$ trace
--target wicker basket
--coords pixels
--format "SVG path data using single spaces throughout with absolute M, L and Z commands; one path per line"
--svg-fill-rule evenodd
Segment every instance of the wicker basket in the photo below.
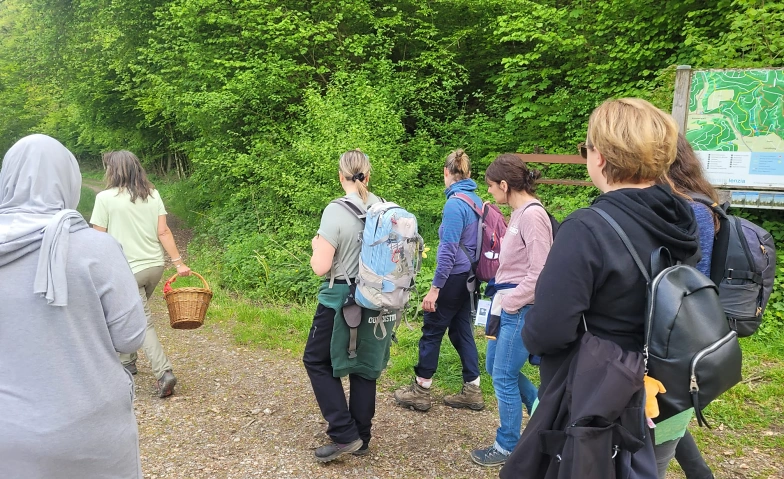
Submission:
M 179 275 L 174 275 L 164 284 L 164 298 L 167 303 L 171 327 L 175 329 L 196 329 L 203 325 L 207 309 L 213 295 L 206 280 L 199 273 L 191 272 L 203 282 L 205 288 L 195 287 L 187 287 L 172 289 L 171 285 Z

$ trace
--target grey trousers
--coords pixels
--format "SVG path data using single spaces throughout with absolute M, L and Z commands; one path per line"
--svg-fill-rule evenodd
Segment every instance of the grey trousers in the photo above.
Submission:
M 151 315 L 151 311 L 148 303 L 157 285 L 160 281 L 164 270 L 163 266 L 146 268 L 134 274 L 142 301 L 147 319 L 147 325 L 145 338 L 142 347 L 142 349 L 151 363 L 152 370 L 157 380 L 160 379 L 166 371 L 172 369 L 172 365 L 164 352 L 152 322 Z M 135 362 L 137 358 L 137 353 L 120 354 L 120 359 L 123 365 L 125 365 Z
M 654 450 L 656 458 L 658 474 L 659 479 L 666 479 L 666 473 L 669 463 L 675 455 L 677 446 L 681 438 L 678 438 L 655 446 Z

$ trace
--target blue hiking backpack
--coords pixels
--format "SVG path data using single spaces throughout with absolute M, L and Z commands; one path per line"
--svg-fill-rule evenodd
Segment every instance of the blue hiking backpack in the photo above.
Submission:
M 416 217 L 395 203 L 383 200 L 370 206 L 365 213 L 349 200 L 342 199 L 334 200 L 356 215 L 365 225 L 362 233 L 359 270 L 356 282 L 355 302 L 360 306 L 385 313 L 402 311 L 407 305 L 411 292 L 415 287 L 415 278 L 421 267 L 424 242 L 418 232 L 418 226 Z

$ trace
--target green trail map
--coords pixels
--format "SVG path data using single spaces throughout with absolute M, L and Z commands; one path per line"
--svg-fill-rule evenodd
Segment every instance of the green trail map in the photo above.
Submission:
M 753 70 L 699 70 L 692 73 L 689 108 L 686 130 L 686 136 L 700 156 L 709 178 L 714 185 L 725 186 L 752 187 L 756 186 L 784 188 L 784 69 L 757 69 Z

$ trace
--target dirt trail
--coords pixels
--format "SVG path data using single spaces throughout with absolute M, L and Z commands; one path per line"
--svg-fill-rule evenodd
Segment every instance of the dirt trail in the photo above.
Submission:
M 472 448 L 488 446 L 492 441 L 498 422 L 495 406 L 479 412 L 453 409 L 437 403 L 427 414 L 398 408 L 392 398 L 391 385 L 381 378 L 370 455 L 363 457 L 348 456 L 324 465 L 313 460 L 313 449 L 327 442 L 326 425 L 320 414 L 301 361 L 288 353 L 238 345 L 231 339 L 232 324 L 208 324 L 198 330 L 180 331 L 169 328 L 165 304 L 159 289 L 151 300 L 156 330 L 179 378 L 175 396 L 161 400 L 154 395 L 154 378 L 142 351 L 137 366 L 135 408 L 139 425 L 143 470 L 146 478 L 378 478 L 497 478 L 498 468 L 480 468 L 470 461 L 468 454 Z M 784 477 L 760 475 L 754 472 L 782 460 L 763 454 L 745 458 L 732 458 L 717 451 L 711 459 L 717 478 Z M 183 254 L 192 234 L 175 218 L 170 216 L 169 224 Z M 84 185 L 100 191 L 100 183 L 87 180 Z M 682 478 L 681 474 L 669 474 L 670 478 Z

